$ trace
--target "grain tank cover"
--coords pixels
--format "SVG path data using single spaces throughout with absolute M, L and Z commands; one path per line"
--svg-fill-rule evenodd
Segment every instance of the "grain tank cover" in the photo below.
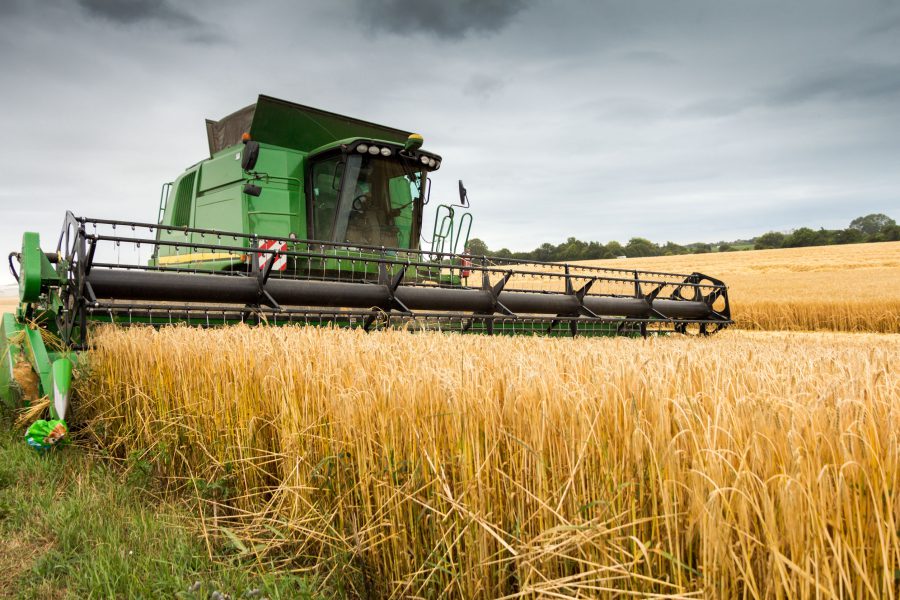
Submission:
M 253 140 L 263 143 L 308 152 L 326 144 L 342 139 L 361 137 L 404 143 L 411 133 L 400 130 L 266 96 L 259 95 L 257 102 L 217 121 L 207 120 L 206 125 L 211 156 L 226 148 L 241 143 L 241 134 L 249 132 Z

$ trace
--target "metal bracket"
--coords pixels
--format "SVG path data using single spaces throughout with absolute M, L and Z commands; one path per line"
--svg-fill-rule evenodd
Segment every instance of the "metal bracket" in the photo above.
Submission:
M 84 281 L 84 290 L 88 304 L 96 305 L 98 301 L 94 291 L 89 281 Z
M 274 299 L 265 288 L 265 286 L 273 268 L 278 253 L 276 252 L 267 259 L 263 267 L 259 271 L 257 275 L 258 297 L 257 307 L 264 305 L 277 310 L 282 310 L 281 306 Z
M 661 313 L 653 307 L 653 303 L 658 295 L 661 291 L 664 285 L 660 285 L 655 288 L 648 294 L 644 298 L 648 303 L 649 308 L 649 312 L 648 316 L 654 316 L 661 319 L 666 319 L 670 318 Z
M 498 312 L 504 315 L 516 318 L 515 314 L 499 301 L 499 295 L 513 274 L 511 270 L 506 272 L 501 280 L 492 286 L 490 282 L 487 269 L 482 272 L 482 289 L 490 293 L 491 297 L 491 308 L 490 312 L 480 313 L 475 313 L 462 328 L 462 332 L 468 331 L 474 323 L 477 317 L 481 317 L 485 324 L 488 334 L 494 334 L 494 320 L 493 315 Z
M 395 310 L 399 311 L 406 316 L 412 316 L 414 313 L 401 301 L 396 296 L 396 291 L 400 285 L 405 275 L 408 265 L 404 265 L 396 275 L 391 276 L 385 263 L 379 263 L 379 285 L 383 285 L 387 287 L 388 297 L 385 306 L 377 307 L 388 315 Z M 368 332 L 378 315 L 372 314 L 365 318 L 363 329 Z
M 513 317 L 517 316 L 513 313 L 504 305 L 499 300 L 499 295 L 514 272 L 510 270 L 505 273 L 502 279 L 492 286 L 490 284 L 487 272 L 483 272 L 483 280 L 482 287 L 491 293 L 492 299 L 492 314 L 498 312 Z
M 592 278 L 584 284 L 584 286 L 574 293 L 580 304 L 579 309 L 580 314 L 593 318 L 600 318 L 599 316 L 584 305 L 584 299 L 590 289 L 595 282 L 597 278 Z
M 388 296 L 388 306 L 384 310 L 399 310 L 408 315 L 413 315 L 412 311 L 401 301 L 396 296 L 396 291 L 400 285 L 405 275 L 408 265 L 404 265 L 397 274 L 391 277 L 387 269 L 387 265 L 383 263 L 379 263 L 379 284 L 387 286 Z
M 87 236 L 89 240 L 89 246 L 87 255 L 85 259 L 84 270 L 84 275 L 87 276 L 90 272 L 92 265 L 95 252 L 96 251 L 97 241 L 95 236 Z

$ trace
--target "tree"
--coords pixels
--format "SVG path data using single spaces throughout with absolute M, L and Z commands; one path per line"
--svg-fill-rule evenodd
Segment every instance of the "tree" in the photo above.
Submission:
M 579 260 L 584 259 L 588 248 L 588 244 L 573 237 L 569 237 L 567 241 L 557 247 L 555 254 L 557 260 Z
M 754 248 L 758 250 L 761 249 L 772 249 L 784 247 L 785 237 L 786 237 L 783 233 L 777 232 L 769 232 L 760 236 L 755 239 Z
M 886 227 L 879 233 L 877 237 L 880 238 L 878 241 L 900 241 L 900 225 L 894 224 Z
M 848 228 L 837 232 L 834 237 L 835 244 L 846 244 L 859 243 L 865 241 L 865 237 L 863 233 L 860 229 L 852 228 Z
M 879 213 L 875 213 L 864 216 L 855 218 L 850 223 L 849 228 L 856 229 L 868 236 L 876 235 L 882 232 L 886 228 L 897 225 L 895 221 L 886 215 Z
M 467 251 L 468 253 L 474 256 L 482 256 L 490 254 L 487 244 L 482 240 L 478 238 L 472 238 L 468 240 Z
M 695 243 L 690 246 L 693 253 L 697 254 L 706 253 L 712 253 L 712 245 L 708 243 Z
M 615 258 L 625 255 L 625 249 L 619 242 L 615 241 L 610 241 L 606 246 L 607 251 L 610 253 L 611 257 Z
M 686 247 L 670 241 L 667 241 L 664 245 L 660 247 L 660 251 L 662 255 L 680 255 L 689 253 Z
M 820 237 L 817 232 L 807 227 L 801 227 L 785 238 L 784 247 L 806 247 L 819 245 Z
M 727 243 L 722 242 L 724 243 L 719 244 L 718 249 L 719 252 L 728 252 L 733 251 L 736 249 L 734 247 Z
M 652 242 L 644 238 L 635 237 L 635 238 L 630 239 L 625 249 L 626 256 L 633 257 L 644 257 L 658 255 L 659 253 L 659 247 Z
M 555 260 L 555 256 L 556 247 L 549 243 L 544 243 L 532 252 L 532 258 L 544 262 Z
M 585 253 L 584 258 L 589 260 L 600 259 L 613 258 L 613 256 L 604 245 L 592 240 L 588 245 L 587 250 Z

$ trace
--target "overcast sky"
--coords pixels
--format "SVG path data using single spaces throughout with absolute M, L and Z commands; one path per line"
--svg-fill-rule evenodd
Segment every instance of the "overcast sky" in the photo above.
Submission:
M 426 147 L 445 158 L 433 186 L 432 200 L 454 200 L 457 179 L 465 180 L 475 215 L 474 234 L 494 248 L 528 249 L 571 236 L 605 242 L 641 236 L 660 242 L 718 241 L 801 226 L 845 227 L 852 217 L 876 211 L 900 218 L 900 1 L 699 1 L 403 0 L 233 2 L 0 0 L 0 174 L 0 249 L 17 249 L 23 230 L 39 230 L 50 248 L 67 209 L 85 215 L 148 221 L 156 217 L 160 184 L 208 155 L 204 118 L 218 119 L 266 94 L 424 134 Z

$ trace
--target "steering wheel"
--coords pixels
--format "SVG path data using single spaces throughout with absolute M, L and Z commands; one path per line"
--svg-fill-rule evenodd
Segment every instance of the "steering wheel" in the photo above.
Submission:
M 353 211 L 357 213 L 362 213 L 364 212 L 369 201 L 368 194 L 364 193 L 354 198 L 351 206 Z

